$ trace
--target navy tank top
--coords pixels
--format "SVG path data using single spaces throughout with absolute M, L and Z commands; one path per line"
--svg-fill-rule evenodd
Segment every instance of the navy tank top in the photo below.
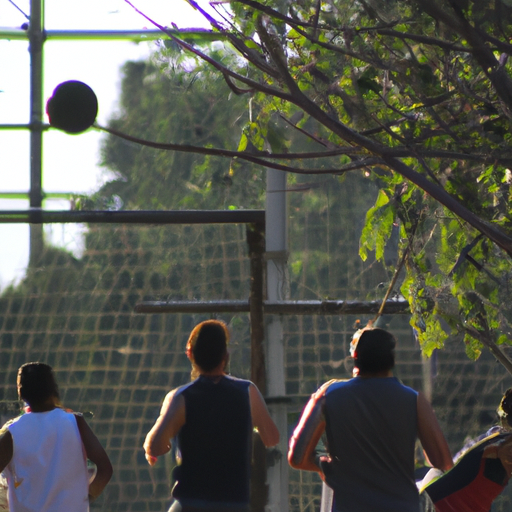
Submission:
M 181 462 L 173 471 L 175 483 L 172 494 L 182 504 L 192 506 L 207 506 L 212 503 L 225 506 L 246 506 L 250 501 L 250 472 L 252 441 L 252 421 L 250 408 L 249 389 L 250 381 L 224 376 L 218 381 L 201 375 L 198 379 L 178 390 L 185 400 L 186 420 L 178 435 L 177 445 Z

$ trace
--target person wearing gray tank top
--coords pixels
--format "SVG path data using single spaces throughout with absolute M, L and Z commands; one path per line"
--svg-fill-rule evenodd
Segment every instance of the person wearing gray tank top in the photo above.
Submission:
M 414 477 L 415 450 L 416 440 L 420 440 L 427 459 L 435 467 L 448 471 L 453 465 L 451 453 L 433 410 L 423 394 L 403 385 L 393 374 L 396 340 L 392 334 L 382 329 L 367 327 L 355 333 L 351 346 L 351 354 L 354 360 L 354 378 L 345 381 L 333 380 L 326 383 L 314 393 L 305 408 L 290 441 L 288 460 L 293 468 L 318 472 L 327 486 L 332 489 L 333 499 L 329 509 L 335 512 L 420 512 L 421 504 Z M 321 455 L 316 450 L 318 442 L 325 433 L 327 454 Z

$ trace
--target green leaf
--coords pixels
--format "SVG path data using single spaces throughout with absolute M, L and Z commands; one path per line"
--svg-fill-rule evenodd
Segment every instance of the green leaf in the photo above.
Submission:
M 496 342 L 499 346 L 500 345 L 504 344 L 509 345 L 510 343 L 508 336 L 504 334 L 503 334 L 499 336 Z
M 248 143 L 248 139 L 244 132 L 242 132 L 242 133 L 239 144 L 237 150 L 237 151 L 241 152 L 246 150 Z
M 448 337 L 447 333 L 443 329 L 438 319 L 431 315 L 425 322 L 425 326 L 424 330 L 418 329 L 416 326 L 418 339 L 423 353 L 426 357 L 430 357 L 435 350 L 444 348 L 444 343 Z
M 389 198 L 383 190 L 380 190 L 374 207 L 367 212 L 365 225 L 362 231 L 360 239 L 360 256 L 365 262 L 369 251 L 375 251 L 376 260 L 382 260 L 386 243 L 390 236 L 395 217 L 395 213 L 394 206 L 389 202 Z
M 482 351 L 483 345 L 478 340 L 467 334 L 466 334 L 464 338 L 465 348 L 466 355 L 472 360 L 477 360 L 480 356 Z

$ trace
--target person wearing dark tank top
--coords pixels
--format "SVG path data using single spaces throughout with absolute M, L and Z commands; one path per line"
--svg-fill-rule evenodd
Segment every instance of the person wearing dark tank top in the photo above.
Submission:
M 270 416 L 262 396 L 251 381 L 228 376 L 225 371 L 229 356 L 227 349 L 229 334 L 226 324 L 217 320 L 208 320 L 197 325 L 192 331 L 187 342 L 186 353 L 192 364 L 192 382 L 169 392 L 165 398 L 159 416 L 143 443 L 148 464 L 154 465 L 158 457 L 169 452 L 171 448 L 171 440 L 175 440 L 178 463 L 173 472 L 174 485 L 172 495 L 174 499 L 169 512 L 247 512 L 249 508 L 250 486 L 250 471 L 253 429 L 257 429 L 265 446 L 275 446 L 279 441 L 279 431 Z
M 392 334 L 380 328 L 366 328 L 357 332 L 351 344 L 351 354 L 354 359 L 355 377 L 345 381 L 332 380 L 320 387 L 307 404 L 290 441 L 288 460 L 291 466 L 298 469 L 316 471 L 333 492 L 332 512 L 420 512 L 420 497 L 414 481 L 415 442 L 419 438 L 427 457 L 434 466 L 446 470 L 453 465 L 450 450 L 431 407 L 423 395 L 404 385 L 393 376 L 395 340 Z M 315 448 L 325 432 L 327 455 L 319 455 Z

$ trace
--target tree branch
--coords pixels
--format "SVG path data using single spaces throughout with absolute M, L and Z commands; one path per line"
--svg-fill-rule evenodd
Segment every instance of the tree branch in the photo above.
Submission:
M 502 248 L 508 255 L 512 257 L 512 238 L 495 226 L 482 220 L 446 192 L 442 187 L 433 183 L 397 158 L 398 152 L 363 136 L 329 115 L 303 93 L 288 73 L 285 63 L 281 63 L 276 53 L 274 61 L 290 90 L 289 94 L 279 89 L 264 85 L 235 73 L 203 53 L 176 37 L 163 27 L 146 16 L 134 7 L 128 0 L 124 0 L 143 16 L 184 48 L 200 57 L 220 71 L 265 94 L 285 100 L 296 105 L 322 124 L 333 133 L 350 144 L 359 146 L 375 156 L 378 162 L 380 158 L 393 170 L 419 187 L 433 198 Z M 491 51 L 485 46 L 476 32 L 458 19 L 450 26 L 465 35 L 475 51 L 475 57 L 485 65 L 490 63 L 491 71 L 484 69 L 494 84 L 496 80 L 496 60 Z M 440 10 L 434 0 L 416 0 L 430 15 L 439 13 L 440 21 L 451 20 L 444 11 Z M 512 106 L 512 82 L 506 95 L 500 89 L 511 80 L 503 76 L 498 93 L 506 104 Z M 260 165 L 271 166 L 263 159 L 243 154 L 244 159 Z M 244 5 L 256 4 L 261 9 L 261 5 L 250 0 L 243 0 Z M 312 174 L 312 171 L 292 170 L 296 172 Z M 314 173 L 329 173 L 326 169 Z M 222 151 L 223 156 L 228 156 L 228 152 Z M 274 168 L 286 167 L 273 164 Z M 333 174 L 340 170 L 331 170 Z M 266 49 L 273 51 L 274 47 Z M 241 158 L 241 155 L 231 155 Z
M 266 159 L 280 159 L 295 160 L 314 159 L 324 157 L 333 157 L 358 152 L 360 148 L 345 148 L 341 150 L 320 153 L 287 154 L 273 154 L 262 151 L 260 157 L 250 153 L 214 148 L 208 148 L 197 146 L 168 143 L 161 143 L 138 138 L 124 133 L 115 129 L 101 126 L 95 123 L 96 128 L 123 139 L 144 146 L 162 150 L 184 152 L 244 160 L 262 166 L 279 170 L 290 173 L 308 175 L 339 174 L 375 165 L 383 164 L 383 160 L 373 157 L 356 160 L 351 163 L 338 168 L 320 169 L 304 169 L 296 168 L 275 163 Z
M 240 53 L 256 67 L 273 78 L 277 78 L 277 72 L 266 61 L 262 55 L 252 48 L 248 48 L 243 41 L 238 38 L 232 33 L 226 30 L 218 23 L 216 19 L 211 16 L 194 0 L 187 0 L 190 5 L 201 13 L 208 21 L 211 25 L 221 33 L 225 34 L 226 37 Z
M 451 51 L 463 53 L 472 53 L 472 49 L 464 46 L 458 45 L 452 42 L 439 39 L 433 37 L 409 33 L 385 28 L 376 29 L 376 33 L 383 35 L 397 38 L 403 40 L 409 40 L 431 46 L 435 46 L 446 51 Z
M 473 327 L 466 326 L 462 329 L 468 334 L 479 341 L 490 350 L 490 351 L 499 362 L 505 367 L 508 372 L 512 375 L 512 362 L 504 352 L 494 342 L 491 338 L 489 334 L 480 332 L 480 331 Z
M 448 194 L 444 189 L 434 184 L 405 164 L 397 159 L 382 155 L 383 160 L 387 163 L 389 167 L 411 181 L 448 209 L 495 243 L 505 251 L 508 255 L 512 257 L 512 238 L 495 226 L 482 220 Z
M 488 46 L 478 30 L 473 27 L 465 18 L 452 15 L 441 8 L 436 0 L 416 0 L 419 6 L 430 16 L 437 21 L 441 21 L 454 30 L 467 41 L 469 45 L 473 50 L 473 56 L 480 66 L 482 70 L 489 79 L 496 92 L 506 106 L 508 110 L 512 112 L 512 80 L 504 68 L 500 66 L 498 59 L 494 55 L 493 49 Z
M 237 73 L 228 68 L 198 49 L 179 38 L 168 29 L 150 18 L 138 9 L 128 0 L 123 0 L 129 5 L 139 14 L 173 40 L 177 44 L 184 49 L 197 56 L 225 75 L 235 79 L 262 93 L 280 98 L 284 100 L 290 100 L 289 94 L 281 90 L 251 79 Z M 248 61 L 256 66 L 257 64 L 247 57 Z

